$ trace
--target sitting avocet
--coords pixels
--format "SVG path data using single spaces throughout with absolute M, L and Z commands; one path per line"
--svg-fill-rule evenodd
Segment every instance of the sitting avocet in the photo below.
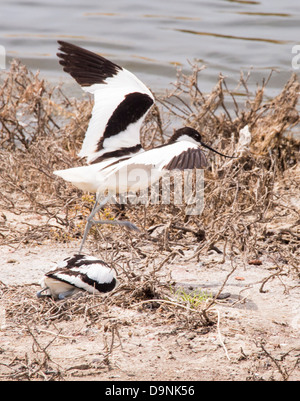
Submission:
M 93 294 L 105 293 L 113 290 L 117 284 L 117 280 L 113 269 L 108 266 L 105 262 L 92 256 L 79 255 L 75 255 L 72 257 L 68 257 L 53 270 L 45 274 L 41 282 L 42 290 L 37 293 L 38 298 L 46 296 L 51 296 L 55 299 L 63 299 L 71 296 L 80 291 L 86 291 Z
M 98 207 L 99 198 L 106 192 L 117 194 L 121 194 L 145 189 L 158 180 L 169 170 L 201 169 L 207 166 L 207 160 L 200 146 L 207 148 L 223 156 L 223 155 L 202 142 L 201 135 L 194 129 L 186 127 L 177 130 L 168 142 L 161 146 L 148 150 L 143 149 L 140 140 L 140 128 L 145 117 L 153 105 L 155 100 L 153 94 L 137 77 L 127 70 L 95 53 L 69 43 L 59 41 L 60 49 L 58 56 L 65 72 L 67 72 L 81 85 L 82 89 L 94 95 L 94 105 L 90 122 L 79 155 L 86 158 L 88 165 L 53 172 L 57 175 L 70 182 L 80 189 L 98 193 L 95 206 L 88 219 L 79 253 L 81 253 L 84 243 L 91 226 L 96 223 L 116 224 L 123 225 L 130 229 L 138 229 L 132 223 L 125 221 L 95 221 L 93 216 L 109 201 L 110 196 L 105 198 Z M 143 172 L 142 176 L 132 181 L 128 180 L 129 173 L 133 170 L 139 169 Z

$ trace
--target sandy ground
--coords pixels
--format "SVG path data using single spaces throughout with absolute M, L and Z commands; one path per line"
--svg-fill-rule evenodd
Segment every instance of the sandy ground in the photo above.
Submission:
M 212 306 L 215 325 L 194 327 L 181 321 L 177 316 L 160 308 L 123 307 L 113 306 L 109 309 L 102 304 L 101 319 L 88 326 L 83 314 L 69 321 L 54 322 L 47 326 L 37 325 L 31 328 L 32 332 L 5 315 L 5 300 L 0 300 L 0 379 L 47 379 L 131 381 L 148 380 L 299 380 L 300 374 L 299 358 L 300 354 L 300 296 L 299 279 L 288 276 L 275 276 L 263 285 L 264 292 L 259 292 L 263 281 L 275 271 L 270 260 L 262 258 L 262 265 L 251 265 L 236 261 L 236 269 L 230 276 L 222 292 L 228 297 Z M 53 245 L 49 244 L 33 247 L 20 247 L 15 251 L 9 248 L 3 248 L 0 270 L 0 281 L 8 287 L 16 286 L 16 291 L 26 284 L 29 293 L 37 291 L 40 277 L 58 262 L 76 251 L 78 245 L 76 241 L 67 245 L 59 244 Z M 164 269 L 170 271 L 173 280 L 184 288 L 198 288 L 217 293 L 232 269 L 231 262 L 221 263 L 223 257 L 213 251 L 199 262 L 187 261 L 189 253 L 175 258 L 172 262 L 165 264 Z M 46 351 L 38 351 L 46 347 L 52 370 L 46 369 L 40 375 L 34 375 L 35 366 L 41 366 Z
M 239 87 L 246 96 L 245 108 L 236 109 L 236 116 L 231 118 L 224 103 L 228 94 L 222 76 L 210 94 L 202 94 L 197 81 L 199 66 L 194 66 L 191 77 L 179 75 L 173 96 L 164 96 L 167 106 L 174 104 L 174 113 L 183 124 L 195 125 L 205 136 L 207 143 L 215 143 L 217 132 L 225 154 L 233 154 L 239 147 L 234 134 L 246 122 L 252 131 L 250 147 L 241 156 L 239 169 L 234 161 L 214 162 L 207 183 L 207 223 L 208 239 L 204 245 L 225 250 L 225 245 L 216 241 L 228 241 L 227 253 L 232 252 L 232 260 L 214 251 L 202 252 L 199 262 L 193 256 L 201 240 L 195 231 L 176 229 L 176 235 L 168 237 L 170 224 L 182 221 L 182 213 L 155 209 L 125 212 L 146 229 L 140 238 L 127 236 L 121 231 L 100 230 L 86 246 L 87 253 L 118 265 L 121 284 L 118 291 L 99 297 L 87 294 L 56 302 L 50 299 L 37 299 L 38 284 L 44 273 L 78 250 L 80 237 L 91 200 L 74 197 L 73 191 L 50 178 L 53 170 L 73 165 L 81 140 L 80 133 L 90 118 L 91 104 L 70 101 L 65 95 L 57 94 L 15 61 L 1 93 L 2 104 L 1 115 L 6 127 L 2 136 L 2 151 L 0 230 L 1 245 L 0 284 L 0 380 L 108 380 L 112 381 L 169 380 L 300 380 L 300 296 L 298 255 L 299 251 L 299 205 L 300 171 L 296 144 L 281 140 L 281 134 L 290 135 L 295 124 L 299 124 L 298 102 L 299 84 L 294 74 L 281 93 L 273 99 L 264 99 L 264 84 L 252 96 L 247 89 L 247 77 L 241 76 Z M 146 124 L 142 136 L 149 146 L 156 146 L 155 131 L 159 136 L 173 116 L 171 106 L 170 115 L 163 117 L 163 124 L 156 111 Z M 198 307 L 192 307 L 189 292 L 197 288 L 213 294 L 221 293 L 223 299 L 214 300 L 204 320 L 203 311 L 211 301 L 203 299 Z M 237 253 L 243 249 L 244 255 L 259 255 L 262 264 L 251 264 Z M 166 225 L 156 238 L 148 231 L 153 224 Z M 179 289 L 184 289 L 185 300 L 169 285 L 168 274 Z M 189 96 L 187 108 L 177 100 L 183 93 Z M 57 227 L 65 212 L 68 216 L 66 226 Z M 25 120 L 30 117 L 30 124 L 19 124 L 20 112 Z M 24 149 L 20 152 L 12 151 L 21 142 Z M 223 217 L 215 226 L 214 219 L 218 214 Z M 172 300 L 167 299 L 162 289 L 168 290 Z M 234 237 L 243 231 L 240 242 Z M 92 253 L 92 245 L 101 252 Z M 235 101 L 235 92 L 228 99 Z M 68 120 L 62 128 L 61 119 Z M 67 135 L 61 135 L 63 128 Z

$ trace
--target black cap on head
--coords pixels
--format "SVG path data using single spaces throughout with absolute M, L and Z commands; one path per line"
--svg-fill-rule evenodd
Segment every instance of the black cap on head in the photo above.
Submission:
M 200 133 L 196 130 L 192 128 L 188 127 L 184 127 L 175 131 L 175 132 L 168 142 L 170 144 L 175 143 L 175 142 L 180 140 L 183 136 L 188 136 L 193 139 L 201 145 L 206 148 L 224 157 L 231 158 L 236 158 L 234 157 L 225 155 L 219 152 L 202 142 L 202 138 Z
M 181 137 L 188 136 L 190 137 L 201 144 L 202 139 L 200 133 L 196 130 L 192 128 L 188 127 L 182 127 L 174 132 L 168 143 L 170 144 L 180 140 Z

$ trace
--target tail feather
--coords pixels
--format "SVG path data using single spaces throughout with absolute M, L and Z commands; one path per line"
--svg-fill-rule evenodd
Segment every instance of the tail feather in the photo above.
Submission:
M 95 174 L 93 166 L 83 166 L 81 167 L 77 167 L 64 170 L 57 170 L 53 172 L 56 175 L 71 183 L 78 188 L 84 191 L 93 192 L 97 192 L 99 185 L 97 185 L 97 181 L 95 178 Z

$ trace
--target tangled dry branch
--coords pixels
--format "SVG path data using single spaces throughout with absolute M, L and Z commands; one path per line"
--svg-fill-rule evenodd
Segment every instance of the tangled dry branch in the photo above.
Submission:
M 117 212 L 120 218 L 126 217 L 144 228 L 144 233 L 133 239 L 122 231 L 117 233 L 109 228 L 94 229 L 94 246 L 99 250 L 105 244 L 113 249 L 125 249 L 148 257 L 145 247 L 150 244 L 158 251 L 163 250 L 173 253 L 179 247 L 184 250 L 197 243 L 196 257 L 211 249 L 231 255 L 241 254 L 245 259 L 257 258 L 262 254 L 270 254 L 278 265 L 286 264 L 298 273 L 299 250 L 297 246 L 300 237 L 299 194 L 299 142 L 290 135 L 294 126 L 299 123 L 298 98 L 300 86 L 296 75 L 292 75 L 280 94 L 272 99 L 265 99 L 264 93 L 268 79 L 251 95 L 247 87 L 247 77 L 241 74 L 238 90 L 246 100 L 242 105 L 236 94 L 237 90 L 229 90 L 225 78 L 221 75 L 211 93 L 203 94 L 199 84 L 202 67 L 194 65 L 189 77 L 179 71 L 175 87 L 157 100 L 161 107 L 156 106 L 148 116 L 142 130 L 142 142 L 147 148 L 161 144 L 167 140 L 167 128 L 174 119 L 182 125 L 188 125 L 200 131 L 208 144 L 227 154 L 237 154 L 237 158 L 228 161 L 212 153 L 208 154 L 210 166 L 205 172 L 205 206 L 201 216 L 185 216 L 185 206 L 167 205 L 129 205 L 123 210 L 114 205 L 103 212 L 113 219 Z M 93 204 L 93 199 L 54 176 L 51 171 L 84 163 L 76 157 L 90 117 L 92 105 L 91 99 L 75 100 L 65 95 L 61 87 L 53 87 L 29 71 L 20 62 L 14 61 L 9 72 L 4 74 L 0 94 L 0 157 L 1 163 L 0 172 L 1 244 L 42 242 L 46 239 L 65 241 L 82 236 L 85 218 Z M 238 152 L 242 130 L 247 125 L 251 134 L 251 143 L 242 151 Z
M 91 248 L 117 270 L 121 284 L 110 296 L 96 297 L 85 294 L 58 302 L 48 299 L 41 301 L 35 297 L 36 286 L 4 286 L 0 281 L 0 298 L 5 307 L 6 321 L 31 336 L 34 354 L 14 359 L 5 366 L 7 372 L 4 377 L 12 379 L 62 379 L 63 374 L 59 366 L 53 362 L 49 348 L 55 339 L 63 336 L 56 331 L 51 341 L 43 345 L 38 335 L 41 328 L 49 333 L 55 323 L 83 319 L 87 328 L 100 323 L 108 314 L 107 308 L 124 308 L 147 312 L 154 311 L 163 316 L 164 324 L 174 324 L 177 330 L 206 328 L 217 320 L 212 310 L 216 297 L 195 306 L 193 298 L 188 294 L 179 299 L 175 296 L 173 284 L 163 272 L 163 266 L 193 250 L 190 259 L 198 259 L 211 249 L 231 259 L 257 260 L 266 255 L 272 260 L 276 269 L 261 284 L 262 293 L 270 279 L 284 275 L 295 275 L 299 278 L 299 258 L 300 220 L 299 197 L 300 191 L 299 142 L 292 135 L 293 129 L 299 122 L 298 99 L 300 88 L 296 75 L 292 75 L 280 93 L 272 99 L 266 99 L 264 93 L 268 79 L 251 95 L 247 85 L 247 78 L 242 73 L 238 88 L 229 91 L 225 78 L 221 74 L 211 93 L 204 94 L 200 88 L 202 66 L 194 65 L 188 77 L 179 71 L 173 89 L 157 100 L 158 104 L 148 116 L 142 129 L 142 141 L 146 149 L 165 143 L 170 122 L 190 126 L 200 131 L 206 142 L 223 153 L 237 155 L 236 159 L 226 160 L 212 153 L 208 154 L 210 167 L 205 171 L 205 206 L 200 216 L 185 215 L 185 205 L 128 205 L 124 208 L 113 205 L 103 211 L 107 218 L 126 218 L 143 228 L 143 233 L 133 236 L 122 230 L 116 230 L 109 227 L 93 228 Z M 92 106 L 91 99 L 76 100 L 65 95 L 60 86 L 53 87 L 18 62 L 13 60 L 9 73 L 3 73 L 0 93 L 0 244 L 14 247 L 18 244 L 51 241 L 69 241 L 82 236 L 86 216 L 92 208 L 94 199 L 54 176 L 52 170 L 66 168 L 83 163 L 77 156 L 90 117 Z M 109 363 L 108 357 L 117 339 L 122 347 L 117 321 L 110 319 L 104 329 L 111 336 L 102 363 Z M 285 379 L 290 374 L 261 344 L 261 348 L 276 366 Z M 251 142 L 241 150 L 241 132 L 247 125 L 251 136 Z M 246 101 L 242 104 L 237 93 Z M 299 366 L 299 359 L 293 366 Z

